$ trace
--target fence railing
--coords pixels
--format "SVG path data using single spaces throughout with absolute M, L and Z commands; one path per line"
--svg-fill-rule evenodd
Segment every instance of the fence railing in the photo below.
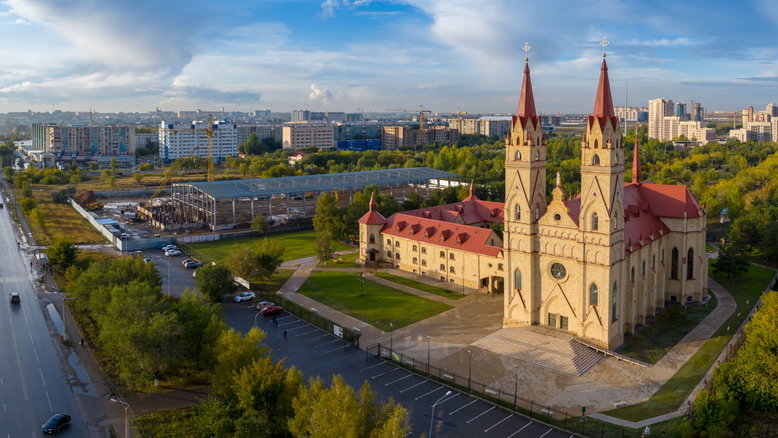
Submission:
M 354 346 L 359 347 L 359 341 L 361 334 L 359 330 L 345 327 L 337 324 L 333 321 L 312 310 L 292 301 L 281 295 L 273 293 L 258 292 L 256 295 L 261 300 L 271 301 L 281 306 L 284 310 L 313 325 L 322 329 L 327 332 L 339 337 Z M 251 289 L 255 291 L 258 290 L 253 283 Z
M 410 355 L 395 351 L 388 347 L 379 343 L 370 345 L 365 349 L 366 355 L 366 360 L 375 359 L 383 359 L 429 379 L 474 396 L 522 415 L 564 430 L 570 433 L 585 436 L 607 438 L 640 438 L 642 431 L 624 427 L 605 422 L 594 418 L 585 416 L 585 411 L 579 410 L 574 412 L 568 408 L 561 408 L 540 404 L 519 394 L 517 385 L 513 391 L 503 389 L 499 386 L 480 382 L 472 379 L 471 375 L 463 376 Z

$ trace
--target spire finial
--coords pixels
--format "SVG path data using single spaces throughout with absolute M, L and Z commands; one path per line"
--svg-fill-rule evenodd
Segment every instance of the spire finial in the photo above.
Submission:
M 557 187 L 561 187 L 561 176 L 559 171 L 557 171 L 556 176 L 556 185 Z
M 369 211 L 375 211 L 377 208 L 377 203 L 375 199 L 375 192 L 371 193 L 371 198 L 369 204 Z
M 525 55 L 524 60 L 526 62 L 528 62 L 529 58 L 528 57 L 528 53 L 532 50 L 532 46 L 530 46 L 528 42 L 525 42 L 525 44 L 522 48 L 523 51 L 525 51 Z
M 638 133 L 636 127 L 635 134 L 635 139 L 633 155 L 632 180 L 633 184 L 640 184 L 640 165 L 639 144 L 639 140 Z
M 517 112 L 517 116 L 522 117 L 536 117 L 536 113 L 533 93 L 531 83 L 528 63 L 525 63 L 523 74 L 522 84 L 519 101 L 519 104 Z M 523 50 L 528 53 L 531 48 L 526 42 Z M 525 61 L 528 59 L 526 56 Z
M 470 185 L 469 190 L 469 194 L 471 197 L 475 195 L 474 191 L 475 189 L 474 183 L 474 179 L 472 179 Z
M 606 56 L 606 47 L 611 43 L 603 36 L 602 40 L 600 41 L 600 45 L 601 45 L 603 49 L 602 56 L 604 59 Z

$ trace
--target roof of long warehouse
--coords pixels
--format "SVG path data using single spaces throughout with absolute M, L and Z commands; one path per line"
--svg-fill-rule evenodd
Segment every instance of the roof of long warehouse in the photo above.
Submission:
M 322 174 L 287 177 L 216 181 L 210 182 L 179 183 L 173 184 L 174 187 L 191 186 L 216 199 L 224 199 L 281 194 L 292 194 L 308 192 L 320 192 L 338 189 L 360 189 L 369 185 L 384 185 L 406 183 L 425 183 L 430 180 L 459 178 L 458 174 L 425 167 L 417 168 L 404 168 L 330 174 Z

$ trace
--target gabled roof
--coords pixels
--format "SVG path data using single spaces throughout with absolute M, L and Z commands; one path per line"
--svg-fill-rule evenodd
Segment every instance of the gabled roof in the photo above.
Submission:
M 685 213 L 687 218 L 697 218 L 702 216 L 703 212 L 693 195 L 686 186 L 680 185 L 668 185 L 647 183 L 646 182 L 639 184 L 625 184 L 624 196 L 626 205 L 628 196 L 637 190 L 642 200 L 646 202 L 649 211 L 659 217 L 678 218 L 683 218 Z
M 425 218 L 411 215 L 404 213 L 396 213 L 388 218 L 386 224 L 382 230 L 382 234 L 405 238 L 418 242 L 496 257 L 502 254 L 502 248 L 489 244 L 493 241 L 500 242 L 499 238 L 492 229 L 457 224 L 440 220 Z
M 377 210 L 377 203 L 374 194 L 371 194 L 371 198 L 369 204 L 369 208 L 368 212 L 359 219 L 358 223 L 362 224 L 371 225 L 376 225 L 385 224 L 386 220 Z
M 461 218 L 461 223 L 467 225 L 482 222 L 503 222 L 503 214 L 504 204 L 499 202 L 483 201 L 473 195 L 460 202 L 431 207 L 414 210 L 405 211 L 404 214 L 425 218 L 450 222 L 458 222 L 456 218 Z

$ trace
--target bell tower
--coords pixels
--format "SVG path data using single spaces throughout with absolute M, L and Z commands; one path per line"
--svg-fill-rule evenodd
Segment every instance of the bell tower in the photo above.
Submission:
M 508 270 L 506 277 L 504 325 L 524 325 L 533 323 L 534 293 L 538 280 L 537 276 L 539 259 L 538 220 L 546 211 L 546 141 L 541 125 L 541 121 L 536 112 L 528 62 L 528 56 L 524 57 L 525 63 L 517 113 L 512 118 L 512 125 L 506 141 L 505 176 L 504 238 Z M 526 43 L 523 48 L 527 54 L 532 48 Z

